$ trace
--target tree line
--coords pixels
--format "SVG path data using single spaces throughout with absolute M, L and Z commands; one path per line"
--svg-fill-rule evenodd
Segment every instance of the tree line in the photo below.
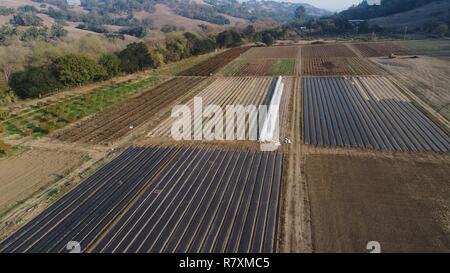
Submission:
M 242 34 L 232 31 L 225 31 L 216 37 L 201 37 L 190 32 L 169 34 L 163 44 L 149 45 L 142 42 L 128 44 L 124 49 L 117 52 L 104 54 L 97 60 L 81 54 L 67 54 L 57 57 L 49 63 L 38 66 L 28 66 L 11 74 L 8 81 L 10 87 L 20 99 L 37 98 L 59 91 L 68 87 L 80 86 L 86 84 L 111 78 L 123 73 L 133 73 L 151 68 L 155 69 L 166 63 L 176 62 L 189 57 L 214 51 L 218 48 L 232 47 L 242 44 Z

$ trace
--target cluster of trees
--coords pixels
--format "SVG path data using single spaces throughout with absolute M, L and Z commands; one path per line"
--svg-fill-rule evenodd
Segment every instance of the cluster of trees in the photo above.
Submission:
M 9 85 L 16 95 L 22 99 L 39 97 L 56 91 L 68 86 L 72 86 L 81 85 L 86 83 L 108 78 L 108 73 L 107 69 L 93 60 L 85 56 L 76 54 L 69 54 L 58 58 L 49 65 L 38 67 L 26 67 L 23 71 L 19 71 L 12 74 L 9 80 Z
M 184 17 L 200 20 L 212 23 L 219 25 L 223 25 L 230 24 L 230 20 L 221 15 L 217 13 L 216 9 L 214 7 L 202 4 L 198 4 L 194 2 L 184 2 L 180 1 L 175 9 L 176 13 Z
M 365 0 L 358 5 L 355 5 L 346 10 L 328 17 L 316 18 L 311 18 L 307 20 L 300 13 L 296 16 L 296 20 L 286 25 L 289 29 L 297 31 L 302 27 L 305 27 L 310 30 L 314 30 L 314 33 L 323 34 L 338 34 L 353 33 L 356 31 L 360 34 L 385 31 L 382 28 L 376 25 L 370 26 L 367 20 L 378 17 L 383 17 L 417 8 L 424 5 L 441 0 L 381 0 L 381 5 L 369 5 Z M 446 33 L 445 28 L 448 27 L 448 22 L 435 22 L 437 23 L 427 24 L 415 30 L 421 31 L 432 32 L 442 36 L 442 33 Z M 352 24 L 348 21 L 353 19 L 366 20 L 366 21 L 356 24 Z
M 46 27 L 48 26 L 39 27 L 33 26 L 25 29 L 21 29 L 14 27 L 4 25 L 0 27 L 0 45 L 7 45 L 12 38 L 17 37 L 21 41 L 27 42 L 31 41 L 42 40 L 44 41 L 60 39 L 61 38 L 67 36 L 68 33 L 61 24 L 53 24 L 51 28 Z
M 115 53 L 103 54 L 98 61 L 80 54 L 67 54 L 56 58 L 49 63 L 38 66 L 27 66 L 23 70 L 12 73 L 9 77 L 9 86 L 15 93 L 19 97 L 23 99 L 40 97 L 57 91 L 67 87 L 83 85 L 84 84 L 114 77 L 122 73 L 132 73 L 150 68 L 157 68 L 165 63 L 174 62 L 195 55 L 207 53 L 215 50 L 217 45 L 215 39 L 202 37 L 192 33 L 187 32 L 181 35 L 176 34 L 168 36 L 164 44 L 149 46 L 142 42 L 138 43 L 131 43 L 124 49 Z M 227 46 L 234 46 L 234 44 L 224 45 Z M 236 34 L 240 37 L 240 33 Z
M 346 10 L 341 12 L 339 15 L 347 19 L 368 19 L 387 16 L 398 13 L 406 11 L 428 4 L 432 2 L 443 1 L 441 0 L 381 0 L 381 5 L 370 5 L 365 1 Z
M 295 10 L 299 7 L 304 7 L 306 12 L 307 17 L 314 17 L 329 15 L 329 12 L 326 11 L 307 4 L 294 3 L 287 1 L 260 1 L 252 0 L 248 1 L 228 0 L 206 0 L 207 3 L 215 7 L 217 12 L 227 14 L 232 16 L 249 20 L 253 22 L 259 19 L 263 19 L 268 18 L 282 24 L 295 18 Z
M 143 11 L 152 12 L 155 10 L 154 5 L 160 1 L 156 0 L 125 0 L 127 1 L 121 0 L 81 0 L 81 5 L 86 9 L 92 11 L 114 13 L 122 13 L 127 12 L 132 9 L 139 11 Z
M 86 13 L 79 13 L 71 10 L 63 9 L 56 10 L 50 6 L 44 13 L 56 20 L 64 20 L 72 22 L 81 22 L 77 27 L 81 29 L 87 30 L 99 33 L 112 33 L 103 25 L 112 25 L 124 27 L 119 33 L 131 35 L 140 38 L 146 36 L 147 30 L 153 28 L 153 22 L 149 19 L 144 19 L 140 20 L 134 17 L 132 10 L 128 10 L 125 17 L 112 16 L 104 11 L 91 10 Z
M 163 25 L 160 29 L 161 32 L 166 33 L 181 31 L 184 31 L 184 28 L 169 24 L 165 24 L 167 25 Z
M 14 14 L 12 19 L 10 20 L 10 24 L 17 26 L 41 26 L 43 22 L 44 21 L 33 12 L 19 12 L 21 13 Z
M 0 6 L 0 16 L 7 16 L 11 15 L 15 13 L 15 9 L 11 8 L 8 8 Z

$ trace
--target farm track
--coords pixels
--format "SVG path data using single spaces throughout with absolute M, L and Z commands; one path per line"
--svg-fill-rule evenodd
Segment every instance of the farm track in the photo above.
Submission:
M 349 58 L 358 56 L 344 44 L 334 44 L 332 45 L 307 45 L 301 47 L 301 58 L 332 58 L 345 57 Z
M 366 59 L 354 57 L 352 58 L 306 58 L 302 59 L 301 73 L 305 76 L 317 76 L 360 75 L 378 75 L 383 74 L 383 71 Z
M 187 94 L 205 79 L 200 77 L 194 77 L 190 78 L 184 77 L 172 79 L 136 97 L 130 99 L 116 106 L 101 112 L 93 117 L 78 125 L 62 132 L 55 134 L 57 138 L 63 141 L 93 143 L 91 144 L 106 143 L 119 139 L 130 132 L 130 126 L 136 127 L 151 119 L 154 115 L 181 97 Z
M 15 233 L 0 244 L 0 252 L 65 252 L 67 242 L 74 240 L 80 242 L 83 251 L 94 252 L 269 252 L 275 251 L 275 237 L 282 166 L 282 154 L 276 152 L 240 151 L 211 149 L 172 147 L 160 148 L 150 147 L 148 148 L 130 148 L 110 163 L 99 170 Z
M 230 49 L 196 65 L 195 66 L 180 73 L 179 76 L 210 76 L 214 74 L 245 52 L 251 48 L 249 47 L 240 47 L 236 48 Z
M 304 144 L 331 146 L 349 146 L 382 150 L 421 151 L 450 152 L 450 137 L 424 114 L 414 106 L 412 102 L 384 77 L 354 77 L 349 79 L 336 77 L 326 77 L 322 78 L 304 78 Z
M 374 43 L 352 44 L 348 45 L 352 47 L 361 53 L 362 56 L 367 57 L 376 57 L 387 56 L 392 53 L 399 55 L 411 55 L 412 51 L 405 47 L 397 43 L 390 42 L 388 43 Z

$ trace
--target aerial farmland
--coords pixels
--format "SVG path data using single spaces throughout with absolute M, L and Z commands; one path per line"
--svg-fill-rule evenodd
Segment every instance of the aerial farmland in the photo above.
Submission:
M 182 71 L 170 74 L 155 72 L 89 92 L 45 99 L 36 104 L 22 108 L 1 122 L 4 135 L 13 143 L 28 144 L 32 149 L 12 158 L 0 160 L 0 170 L 8 170 L 8 160 L 15 160 L 14 165 L 26 164 L 34 154 L 40 155 L 28 170 L 27 177 L 18 177 L 14 171 L 8 171 L 24 189 L 0 185 L 1 194 L 16 193 L 1 203 L 0 252 L 13 253 L 19 252 L 44 253 L 68 252 L 67 243 L 74 241 L 80 244 L 82 252 L 103 253 L 225 253 L 316 252 L 367 252 L 366 246 L 369 241 L 378 241 L 384 252 L 450 252 L 450 124 L 448 116 L 450 74 L 441 71 L 432 78 L 432 84 L 425 78 L 410 78 L 404 69 L 417 69 L 418 62 L 426 63 L 431 71 L 435 57 L 405 42 L 349 42 L 262 47 L 243 46 L 220 51 Z M 192 139 L 179 141 L 172 138 L 171 129 L 177 118 L 171 115 L 174 107 L 181 104 L 193 109 L 199 97 L 205 106 L 214 105 L 224 110 L 229 105 L 268 106 L 277 98 L 277 118 L 280 129 L 272 151 L 261 150 L 261 130 L 267 126 L 270 115 L 261 124 L 254 122 L 259 116 L 246 115 L 238 118 L 249 130 L 254 126 L 258 132 L 257 137 L 236 140 L 220 139 Z M 207 124 L 225 119 L 221 116 L 193 117 L 194 123 Z M 448 69 L 449 61 L 439 60 L 435 64 Z M 56 160 L 53 170 L 46 167 L 47 160 Z M 39 175 L 46 183 L 26 178 Z M 51 173 L 57 173 L 62 177 L 52 182 Z M 66 151 L 72 157 L 63 156 L 57 151 Z M 218 129 L 208 125 L 203 130 Z

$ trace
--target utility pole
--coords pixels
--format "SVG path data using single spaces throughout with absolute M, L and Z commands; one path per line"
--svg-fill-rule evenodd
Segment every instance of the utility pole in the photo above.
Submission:
M 406 40 L 406 37 L 408 26 L 405 26 L 404 29 L 405 29 L 404 34 L 404 40 Z

